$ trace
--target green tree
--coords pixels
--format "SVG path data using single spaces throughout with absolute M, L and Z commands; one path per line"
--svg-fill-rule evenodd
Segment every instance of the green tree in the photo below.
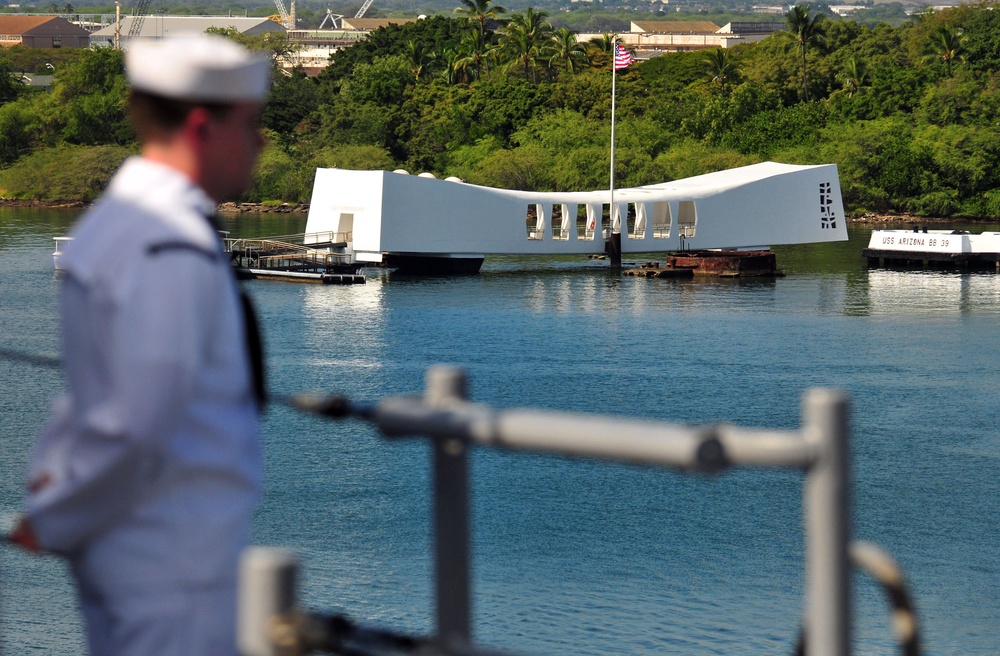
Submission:
M 442 51 L 439 57 L 441 66 L 439 71 L 441 79 L 448 85 L 452 85 L 457 83 L 462 72 L 462 68 L 459 64 L 461 57 L 455 47 L 450 46 L 446 46 Z
M 308 77 L 300 70 L 296 70 L 290 75 L 279 75 L 274 80 L 263 113 L 262 122 L 265 127 L 274 131 L 281 140 L 288 142 L 295 136 L 296 128 L 316 111 L 321 102 L 320 89 L 314 80 Z
M 914 143 L 914 127 L 909 117 L 902 116 L 854 123 L 841 123 L 829 125 L 822 131 L 820 144 L 810 148 L 812 155 L 820 161 L 836 162 L 840 173 L 842 191 L 845 203 L 855 208 L 873 211 L 881 211 L 905 209 L 911 199 L 917 198 L 934 188 L 932 161 L 925 148 Z
M 740 78 L 744 83 L 753 85 L 763 92 L 777 96 L 781 104 L 786 105 L 796 104 L 802 101 L 801 66 L 796 42 L 785 32 L 780 32 L 748 48 L 740 48 Z M 703 74 L 703 68 L 699 72 Z
M 957 19 L 963 28 L 963 45 L 966 52 L 967 62 L 967 67 L 979 71 L 992 72 L 1000 69 L 1000 13 L 996 9 L 996 4 L 988 4 L 983 6 L 967 5 L 962 5 L 962 15 Z
M 593 49 L 599 52 L 611 53 L 617 40 L 612 33 L 605 33 L 601 36 L 592 38 L 588 43 Z
M 254 186 L 247 192 L 246 199 L 251 202 L 260 202 L 277 200 L 295 202 L 308 199 L 309 191 L 304 181 L 307 177 L 298 159 L 282 148 L 277 133 L 264 129 L 266 145 L 259 156 L 254 175 Z
M 471 182 L 502 188 L 530 191 L 542 191 L 552 189 L 553 185 L 551 176 L 552 161 L 545 149 L 532 145 L 509 150 L 496 150 L 482 161 L 480 170 L 469 175 L 466 179 Z
M 16 99 L 25 88 L 20 79 L 20 75 L 15 74 L 13 67 L 9 59 L 0 55 L 0 105 Z
M 74 144 L 127 144 L 135 139 L 127 119 L 126 104 L 127 87 L 125 78 L 123 52 L 108 48 L 97 48 L 84 51 L 79 59 L 56 70 L 51 93 L 46 96 L 42 110 L 46 122 L 46 141 L 53 145 L 63 141 Z
M 726 95 L 728 90 L 727 85 L 731 80 L 735 78 L 738 72 L 738 68 L 734 58 L 731 54 L 729 50 L 720 48 L 708 51 L 703 60 L 710 75 L 712 75 L 712 81 L 718 83 L 722 94 Z
M 973 111 L 973 104 L 982 89 L 982 81 L 971 76 L 959 75 L 944 79 L 936 84 L 926 86 L 918 107 L 914 112 L 914 117 L 919 121 L 930 125 L 943 126 L 966 123 L 966 115 Z M 992 126 L 989 122 L 982 126 L 984 129 Z
M 423 44 L 413 40 L 406 42 L 403 54 L 410 66 L 410 70 L 413 76 L 415 82 L 419 82 L 427 77 L 434 62 L 435 57 L 433 52 L 425 48 Z
M 0 168 L 13 163 L 21 156 L 28 153 L 38 145 L 38 140 L 42 129 L 40 117 L 36 107 L 23 98 L 21 101 L 9 103 L 0 107 Z
M 843 90 L 850 96 L 854 96 L 862 88 L 870 85 L 870 75 L 868 67 L 865 61 L 861 60 L 852 55 L 843 65 L 839 77 L 843 84 Z
M 470 127 L 466 143 L 472 143 L 486 136 L 492 136 L 498 139 L 502 147 L 508 146 L 511 134 L 522 127 L 532 118 L 548 111 L 547 103 L 549 92 L 540 85 L 533 85 L 522 78 L 503 76 L 473 85 L 467 100 L 459 111 L 465 116 L 464 120 Z
M 286 59 L 300 48 L 289 41 L 285 33 L 267 32 L 255 35 L 247 35 L 231 27 L 223 28 L 210 27 L 205 32 L 215 34 L 234 40 L 249 49 L 266 55 L 273 65 L 276 69 L 280 61 Z
M 801 58 L 802 84 L 802 99 L 808 103 L 809 99 L 807 68 L 807 51 L 811 45 L 819 45 L 824 42 L 825 28 L 825 18 L 821 13 L 810 14 L 810 6 L 806 4 L 800 4 L 793 7 L 785 16 L 788 31 L 793 37 L 798 45 Z
M 351 76 L 342 86 L 341 94 L 352 103 L 372 103 L 385 106 L 398 106 L 401 102 L 403 94 L 413 75 L 411 65 L 403 55 L 381 56 L 368 63 L 363 63 L 356 66 Z
M 403 54 L 406 42 L 413 41 L 420 43 L 428 51 L 438 51 L 450 45 L 457 46 L 464 33 L 470 31 L 468 21 L 442 16 L 432 16 L 428 18 L 400 25 L 388 25 L 372 31 L 365 39 L 334 53 L 330 63 L 318 76 L 321 86 L 333 87 L 330 93 L 335 93 L 338 86 L 351 75 L 357 65 L 370 63 L 381 57 Z
M 663 180 L 674 180 L 757 163 L 759 159 L 712 146 L 696 140 L 686 140 L 674 146 L 670 150 L 659 155 L 654 162 Z
M 570 74 L 590 63 L 586 47 L 577 41 L 576 36 L 566 28 L 561 28 L 552 33 L 552 54 L 549 60 L 550 67 L 561 68 Z
M 530 77 L 533 82 L 537 82 L 538 62 L 548 62 L 552 28 L 548 21 L 546 12 L 535 10 L 531 6 L 523 13 L 513 15 L 512 20 L 500 31 L 500 48 L 507 61 L 507 68 L 521 67 L 526 78 Z
M 339 145 L 326 147 L 320 150 L 311 161 L 312 169 L 319 167 L 326 168 L 334 167 L 361 170 L 392 170 L 396 165 L 389 152 L 381 147 L 369 145 Z
M 952 67 L 955 62 L 964 61 L 966 56 L 965 41 L 965 36 L 962 30 L 943 26 L 935 31 L 925 47 L 923 61 L 929 62 L 943 61 L 946 68 L 947 77 L 952 77 Z
M 455 13 L 462 14 L 478 26 L 480 34 L 485 35 L 487 31 L 486 25 L 488 21 L 496 21 L 499 16 L 507 11 L 504 7 L 497 5 L 493 5 L 492 0 L 460 0 L 462 6 L 455 9 Z
M 481 79 L 495 48 L 489 35 L 477 30 L 470 30 L 463 34 L 462 38 L 457 50 L 459 54 L 454 65 L 462 71 L 468 81 Z

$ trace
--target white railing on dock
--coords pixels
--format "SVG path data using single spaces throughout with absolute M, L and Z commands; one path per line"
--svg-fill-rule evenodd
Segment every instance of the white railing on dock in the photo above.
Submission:
M 229 253 L 244 258 L 242 263 L 261 268 L 294 267 L 325 267 L 352 263 L 350 254 L 311 247 L 285 240 L 289 237 L 268 237 L 253 239 L 240 238 L 236 239 L 226 239 L 226 248 Z M 338 233 L 328 233 L 333 235 Z
M 435 553 L 436 634 L 430 638 L 413 638 L 357 627 L 344 618 L 305 614 L 294 607 L 296 560 L 288 552 L 254 549 L 245 554 L 241 574 L 239 645 L 245 656 L 269 656 L 325 650 L 332 653 L 373 654 L 406 638 L 411 653 L 484 655 L 495 653 L 472 644 L 469 472 L 468 453 L 470 445 L 606 460 L 695 472 L 717 472 L 734 467 L 768 467 L 796 469 L 804 473 L 803 496 L 806 558 L 805 569 L 806 592 L 802 647 L 809 656 L 848 656 L 852 637 L 848 453 L 848 399 L 836 390 L 812 389 L 803 398 L 801 427 L 797 430 L 748 429 L 727 425 L 695 426 L 604 416 L 527 409 L 499 410 L 466 401 L 466 377 L 460 369 L 442 366 L 429 368 L 423 397 L 390 397 L 371 407 L 352 407 L 345 399 L 295 398 L 297 407 L 332 417 L 357 417 L 372 422 L 386 438 L 424 437 L 432 440 Z M 862 567 L 888 571 L 894 564 L 887 555 L 870 545 L 854 545 L 855 558 Z M 916 621 L 912 620 L 911 644 L 916 644 Z M 351 640 L 361 640 L 352 651 L 346 644 Z

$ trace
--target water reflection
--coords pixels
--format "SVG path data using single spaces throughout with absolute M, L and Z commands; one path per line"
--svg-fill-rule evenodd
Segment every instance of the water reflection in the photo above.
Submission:
M 0 208 L 0 250 L 29 243 L 44 244 L 54 249 L 53 237 L 65 235 L 71 228 L 79 213 L 77 210 L 40 209 L 35 208 Z
M 868 306 L 870 314 L 877 316 L 935 316 L 964 314 L 997 314 L 1000 297 L 1000 277 L 994 274 L 920 271 L 871 270 L 868 274 Z
M 301 292 L 304 339 L 309 355 L 309 365 L 316 366 L 377 368 L 382 366 L 384 341 L 380 327 L 384 322 L 386 313 L 385 302 L 385 284 L 381 279 L 375 278 L 362 285 L 335 286 L 331 285 L 305 285 Z

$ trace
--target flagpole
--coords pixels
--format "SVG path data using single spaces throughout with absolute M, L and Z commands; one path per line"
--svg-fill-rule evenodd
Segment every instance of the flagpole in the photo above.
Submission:
M 613 76 L 612 93 L 611 120 L 611 140 L 610 163 L 610 189 L 609 224 L 610 231 L 609 234 L 613 234 L 615 211 L 614 199 L 615 177 L 615 131 L 616 89 L 617 51 L 617 34 L 613 34 L 612 45 L 612 55 L 611 59 Z M 619 224 L 619 233 L 621 229 Z

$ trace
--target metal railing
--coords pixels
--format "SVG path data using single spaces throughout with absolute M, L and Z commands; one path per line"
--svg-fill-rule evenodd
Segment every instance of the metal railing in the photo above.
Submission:
M 694 472 L 716 472 L 735 467 L 763 467 L 802 470 L 805 526 L 805 621 L 798 651 L 813 656 L 848 656 L 851 645 L 851 555 L 889 589 L 893 585 L 904 589 L 893 596 L 894 618 L 901 613 L 895 602 L 908 606 L 910 624 L 896 622 L 900 644 L 906 639 L 912 648 L 904 653 L 919 654 L 915 616 L 894 561 L 875 547 L 861 543 L 850 546 L 848 452 L 848 399 L 836 390 L 811 389 L 803 397 L 801 427 L 797 430 L 746 429 L 730 425 L 693 426 L 615 417 L 525 409 L 499 410 L 466 401 L 466 377 L 460 369 L 440 366 L 429 368 L 423 397 L 389 397 L 372 406 L 359 406 L 339 397 L 295 397 L 296 407 L 332 418 L 355 417 L 371 422 L 386 438 L 426 437 L 433 442 L 433 467 L 436 633 L 432 638 L 413 637 L 362 627 L 341 616 L 311 615 L 295 608 L 295 558 L 290 552 L 251 548 L 244 556 L 241 573 L 239 644 L 245 656 L 303 654 L 317 650 L 345 654 L 406 653 L 485 655 L 496 652 L 473 645 L 471 626 L 470 516 L 468 451 L 471 445 L 638 464 Z
M 352 231 L 344 232 L 324 231 L 308 233 L 298 233 L 283 235 L 273 235 L 255 238 L 229 238 L 230 231 L 219 231 L 227 245 L 239 241 L 266 241 L 277 242 L 299 246 L 312 247 L 318 244 L 344 244 L 352 241 L 353 235 Z
M 296 235 L 253 239 L 241 238 L 225 238 L 227 250 L 239 265 L 251 268 L 274 269 L 315 269 L 350 264 L 352 259 L 349 253 L 336 252 L 320 249 L 290 241 Z M 347 233 L 312 233 L 317 235 L 336 236 Z

